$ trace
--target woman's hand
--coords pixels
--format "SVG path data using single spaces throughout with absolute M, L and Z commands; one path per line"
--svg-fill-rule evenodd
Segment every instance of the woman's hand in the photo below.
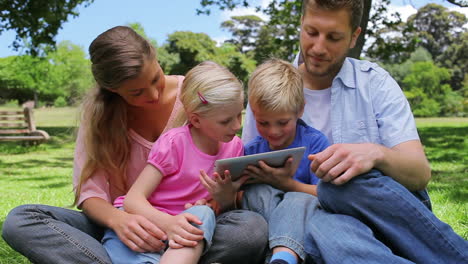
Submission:
M 194 223 L 198 225 L 202 224 L 198 217 L 189 213 L 182 213 L 178 215 L 172 216 L 169 224 L 168 222 L 165 228 L 168 237 L 169 243 L 170 248 L 194 247 L 197 245 L 199 241 L 203 239 L 203 231 L 195 227 L 190 223 Z
M 259 161 L 258 166 L 250 165 L 242 172 L 252 179 L 246 183 L 263 183 L 268 184 L 276 188 L 284 191 L 288 191 L 294 183 L 294 171 L 292 167 L 293 158 L 288 158 L 283 167 L 276 168 L 268 166 L 265 162 Z
M 243 176 L 236 181 L 232 181 L 230 173 L 227 169 L 222 176 L 215 172 L 213 174 L 213 178 L 209 177 L 204 170 L 200 170 L 200 180 L 203 185 L 210 193 L 214 200 L 218 203 L 220 207 L 220 211 L 223 211 L 229 208 L 233 208 L 235 203 L 237 193 L 241 186 L 248 178 L 248 176 Z
M 165 244 L 160 240 L 166 240 L 167 238 L 166 234 L 154 224 L 144 217 L 139 215 L 132 214 L 122 211 L 121 212 L 120 216 L 114 218 L 110 227 L 118 236 L 120 240 L 132 250 L 138 252 L 159 252 L 165 248 Z

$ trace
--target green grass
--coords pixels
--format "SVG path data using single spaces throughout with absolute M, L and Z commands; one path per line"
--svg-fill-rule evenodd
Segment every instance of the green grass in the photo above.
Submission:
M 76 120 L 76 110 L 72 108 L 45 108 L 35 110 L 35 117 L 38 128 L 45 130 L 51 135 L 51 140 L 38 146 L 29 146 L 16 143 L 0 142 L 0 226 L 4 221 L 7 213 L 16 206 L 28 203 L 37 203 L 58 206 L 67 206 L 71 204 L 73 199 L 72 188 L 72 169 Z M 468 118 L 432 118 L 430 119 L 417 119 L 418 129 L 433 171 L 433 178 L 428 188 L 433 204 L 434 213 L 443 221 L 451 225 L 458 234 L 468 240 Z M 0 264 L 7 263 L 29 263 L 26 259 L 11 249 L 4 241 L 0 238 Z

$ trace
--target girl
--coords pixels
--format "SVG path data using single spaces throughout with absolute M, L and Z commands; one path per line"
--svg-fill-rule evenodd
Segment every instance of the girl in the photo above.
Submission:
M 92 72 L 97 84 L 84 100 L 82 118 L 76 145 L 74 165 L 75 204 L 84 212 L 43 205 L 24 205 L 14 208 L 5 219 L 2 230 L 2 236 L 9 245 L 35 263 L 112 263 L 100 241 L 105 228 L 110 228 L 117 234 L 121 241 L 131 249 L 138 252 L 157 252 L 165 246 L 161 241 L 165 236 L 164 232 L 156 225 L 143 216 L 116 209 L 111 202 L 127 192 L 145 166 L 152 144 L 165 131 L 182 124 L 176 117 L 182 109 L 179 99 L 179 92 L 184 76 L 165 76 L 156 59 L 156 53 L 153 46 L 129 27 L 117 26 L 101 34 L 91 43 L 89 50 L 92 67 Z M 226 264 L 231 263 L 257 263 L 262 259 L 267 240 L 267 225 L 260 215 L 242 209 L 225 213 L 217 217 L 217 224 L 213 239 L 214 245 L 202 258 L 201 263 L 221 262 Z M 183 241 L 179 243 L 186 246 L 192 245 Z
M 184 205 L 203 199 L 209 199 L 209 193 L 203 186 L 199 179 L 199 168 L 212 173 L 215 160 L 243 155 L 243 144 L 235 133 L 240 129 L 241 115 L 243 108 L 243 89 L 241 83 L 226 69 L 212 62 L 206 62 L 200 64 L 188 72 L 182 87 L 181 98 L 188 122 L 185 126 L 171 129 L 159 138 L 152 147 L 147 164 L 125 197 L 118 197 L 114 203 L 116 207 L 124 206 L 125 211 L 144 216 L 164 231 L 170 246 L 165 252 L 151 253 L 138 253 L 131 250 L 123 244 L 112 230 L 107 230 L 103 239 L 103 243 L 113 263 L 197 263 L 203 251 L 209 248 L 215 225 L 215 216 L 213 210 L 205 205 L 194 206 L 184 211 Z M 229 182 L 232 195 L 239 189 L 241 181 Z

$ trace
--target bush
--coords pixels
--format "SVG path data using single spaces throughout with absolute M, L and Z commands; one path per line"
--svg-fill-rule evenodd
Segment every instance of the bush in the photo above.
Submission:
M 18 100 L 16 99 L 12 99 L 14 100 L 5 101 L 7 102 L 3 105 L 6 107 L 18 107 L 20 105 Z
M 60 96 L 56 98 L 54 102 L 54 107 L 63 107 L 67 106 L 67 103 L 64 97 Z

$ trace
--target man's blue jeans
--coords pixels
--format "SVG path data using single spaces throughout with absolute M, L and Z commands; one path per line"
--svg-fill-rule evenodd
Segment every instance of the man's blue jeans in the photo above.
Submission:
M 297 192 L 284 192 L 264 184 L 253 184 L 245 187 L 242 208 L 251 210 L 263 215 L 268 224 L 270 249 L 279 246 L 284 246 L 290 248 L 306 263 L 334 263 L 338 264 L 347 263 L 411 263 L 393 254 L 388 248 L 373 237 L 370 229 L 358 220 L 349 216 L 329 213 L 320 208 L 317 197 L 308 194 Z
M 466 241 L 453 232 L 451 228 L 437 219 L 428 208 L 428 196 L 424 192 L 412 193 L 400 184 L 376 171 L 357 177 L 343 186 L 337 186 L 327 183 L 318 183 L 319 204 L 317 198 L 307 194 L 293 192 L 285 193 L 266 185 L 254 185 L 246 187 L 243 202 L 243 206 L 263 215 L 269 224 L 270 248 L 277 246 L 286 246 L 293 250 L 308 263 L 452 263 L 467 263 L 468 246 Z
M 102 239 L 102 243 L 108 254 L 113 264 L 149 263 L 159 263 L 164 250 L 158 253 L 142 253 L 136 252 L 127 247 L 119 238 L 115 232 L 111 229 L 107 229 Z M 216 224 L 215 215 L 212 209 L 205 205 L 197 205 L 199 206 L 194 206 L 182 212 L 183 213 L 189 213 L 198 217 L 198 219 L 204 224 L 200 225 L 192 224 L 204 232 L 204 242 L 205 242 L 203 251 L 205 254 L 211 246 L 212 242 L 212 238 Z
M 2 237 L 12 248 L 28 258 L 33 263 L 61 264 L 92 263 L 103 263 L 110 264 L 111 261 L 100 241 L 103 234 L 103 228 L 92 221 L 82 212 L 63 208 L 44 205 L 23 205 L 13 209 L 8 215 L 3 225 Z M 261 216 L 255 213 L 243 210 L 235 210 L 219 215 L 216 219 L 216 226 L 213 238 L 213 245 L 199 262 L 206 264 L 216 262 L 227 264 L 249 263 L 256 264 L 263 261 L 267 244 L 268 235 L 266 222 Z
M 426 192 L 411 192 L 391 178 L 376 170 L 372 170 L 371 172 L 357 177 L 340 187 L 329 183 L 318 183 L 318 195 L 321 206 L 327 211 L 336 214 L 341 214 L 353 217 L 368 227 L 373 233 L 374 237 L 387 247 L 396 255 L 416 263 L 468 263 L 468 242 L 455 233 L 451 227 L 438 219 L 430 210 L 429 198 Z M 316 242 L 320 244 L 320 237 L 312 232 Z M 353 250 L 348 250 L 351 255 Z

